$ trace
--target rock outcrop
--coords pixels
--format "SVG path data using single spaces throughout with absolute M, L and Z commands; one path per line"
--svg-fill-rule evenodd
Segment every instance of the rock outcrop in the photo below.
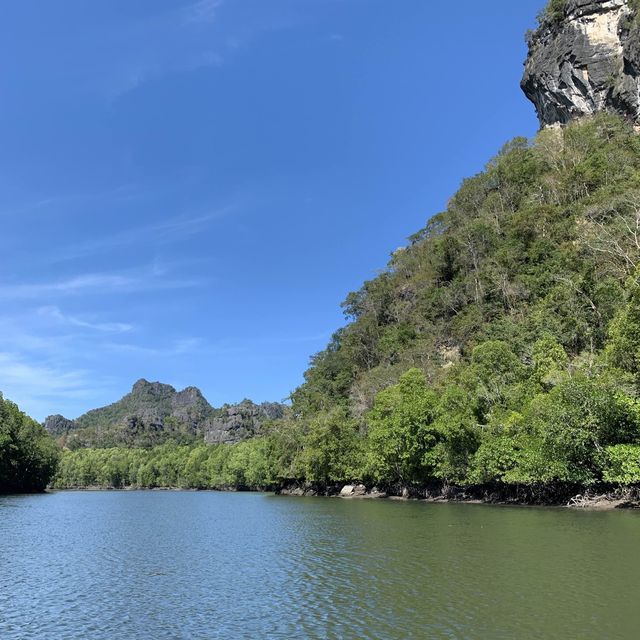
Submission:
M 43 426 L 55 437 L 61 438 L 64 445 L 77 447 L 96 446 L 150 446 L 170 440 L 181 442 L 205 441 L 212 444 L 235 443 L 258 434 L 263 424 L 268 420 L 283 417 L 286 407 L 278 403 L 264 403 L 259 406 L 247 399 L 236 405 L 225 405 L 219 409 L 212 407 L 196 387 L 188 387 L 180 391 L 169 385 L 142 379 L 133 385 L 132 391 L 117 402 L 107 406 L 89 411 L 75 420 L 69 420 L 60 415 L 48 416 Z
M 284 417 L 285 406 L 278 403 L 263 403 L 258 405 L 249 400 L 243 400 L 240 404 L 224 406 L 220 411 L 220 415 L 212 420 L 204 436 L 205 441 L 210 444 L 233 443 L 255 436 L 260 430 L 265 421 Z
M 59 414 L 47 416 L 44 425 L 45 429 L 54 437 L 60 436 L 77 427 L 75 421 L 70 420 Z
M 528 36 L 529 51 L 521 86 L 527 97 L 534 103 L 541 126 L 565 124 L 574 119 L 604 111 L 614 112 L 636 123 L 640 120 L 640 27 L 637 15 L 640 2 L 633 0 L 559 0 L 543 14 L 539 28 Z

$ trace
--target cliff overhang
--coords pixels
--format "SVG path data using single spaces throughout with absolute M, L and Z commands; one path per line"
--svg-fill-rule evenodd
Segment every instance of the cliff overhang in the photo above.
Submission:
M 640 29 L 637 18 L 638 0 L 566 0 L 553 5 L 553 13 L 542 13 L 539 28 L 527 35 L 529 50 L 521 85 L 526 96 L 534 103 L 541 127 L 566 124 L 573 120 L 603 111 L 616 113 L 637 124 L 640 120 Z

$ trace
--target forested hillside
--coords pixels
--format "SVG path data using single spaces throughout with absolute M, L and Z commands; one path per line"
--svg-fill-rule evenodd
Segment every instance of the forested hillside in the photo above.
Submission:
M 640 481 L 640 280 L 640 139 L 631 126 L 617 116 L 600 114 L 559 128 L 542 130 L 533 141 L 519 138 L 507 144 L 482 173 L 465 181 L 445 211 L 431 218 L 405 248 L 394 253 L 386 269 L 343 302 L 347 324 L 335 333 L 327 348 L 313 357 L 304 382 L 292 395 L 291 417 L 271 422 L 267 435 L 233 446 L 166 447 L 154 456 L 140 451 L 138 460 L 94 449 L 65 453 L 57 483 L 60 487 L 86 484 L 268 487 L 288 482 L 332 483 L 356 481 L 387 486 L 419 486 L 432 481 L 463 485 L 484 483 L 527 484 L 574 482 L 586 485 L 601 481 L 626 484 Z M 117 481 L 98 474 L 108 456 Z

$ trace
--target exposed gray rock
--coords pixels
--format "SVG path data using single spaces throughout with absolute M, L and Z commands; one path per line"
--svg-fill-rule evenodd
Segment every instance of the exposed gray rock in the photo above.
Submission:
M 70 420 L 59 414 L 49 416 L 45 419 L 44 428 L 52 435 L 57 437 L 66 433 L 76 427 L 76 421 Z
M 528 98 L 534 103 L 541 126 L 565 124 L 574 119 L 603 111 L 618 113 L 637 124 L 640 113 L 640 29 L 630 0 L 566 0 L 563 17 L 556 19 L 543 19 L 539 28 L 528 36 L 529 51 L 521 86 Z
M 240 403 L 235 405 L 227 405 L 220 410 L 220 415 L 210 421 L 205 436 L 205 442 L 212 444 L 228 443 L 237 442 L 252 437 L 258 433 L 265 421 L 283 417 L 285 406 L 277 403 L 264 403 L 257 405 L 249 400 L 244 400 Z
M 363 497 L 367 494 L 367 490 L 366 486 L 362 484 L 356 485 L 346 485 L 340 490 L 339 497 Z
M 367 489 L 365 485 L 363 484 L 359 484 L 355 486 L 353 493 L 354 496 L 363 496 L 367 493 Z

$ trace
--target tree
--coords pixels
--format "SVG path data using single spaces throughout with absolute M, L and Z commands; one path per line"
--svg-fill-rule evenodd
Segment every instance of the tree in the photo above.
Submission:
M 369 468 L 375 480 L 387 482 L 412 483 L 425 479 L 428 469 L 425 464 L 425 453 L 436 444 L 436 432 L 431 426 L 434 419 L 437 402 L 437 396 L 428 386 L 423 372 L 417 369 L 411 369 L 402 376 L 397 384 L 380 392 L 376 398 L 373 408 L 367 415 L 369 455 Z
M 635 278 L 628 282 L 627 302 L 616 315 L 609 328 L 609 339 L 606 349 L 606 353 L 611 363 L 615 366 L 634 375 L 640 384 L 640 287 Z
M 301 459 L 302 472 L 307 480 L 324 484 L 361 479 L 363 474 L 362 467 L 362 443 L 356 422 L 348 416 L 344 409 L 337 408 L 332 411 L 318 414 L 307 422 Z
M 440 395 L 436 411 L 436 418 L 433 424 L 433 429 L 436 436 L 437 442 L 433 448 L 425 452 L 424 461 L 426 466 L 431 469 L 434 476 L 449 483 L 464 483 L 467 478 L 470 461 L 479 445 L 481 430 L 477 420 L 477 400 L 467 391 L 461 387 L 452 385 L 445 387 Z

